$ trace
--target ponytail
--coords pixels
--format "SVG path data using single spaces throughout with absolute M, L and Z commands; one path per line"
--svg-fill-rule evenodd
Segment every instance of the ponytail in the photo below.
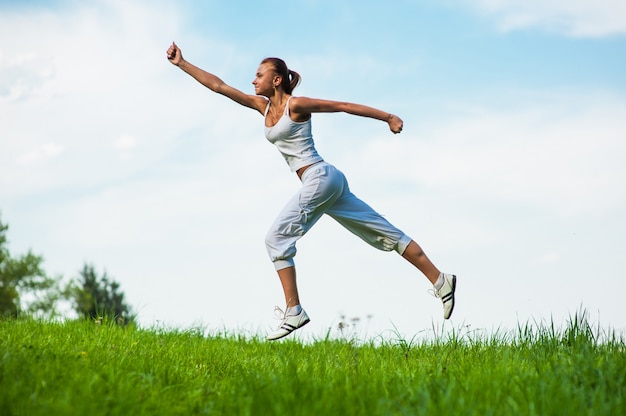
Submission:
M 288 79 L 289 77 L 288 84 L 288 88 L 284 88 L 287 84 L 284 80 L 282 84 L 283 85 L 283 89 L 289 94 L 291 94 L 294 88 L 295 90 L 296 86 L 298 86 L 301 80 L 301 76 L 296 72 L 292 70 L 288 70 Z
M 292 70 L 288 69 L 287 65 L 282 59 L 278 58 L 269 57 L 264 59 L 261 64 L 269 63 L 273 66 L 275 71 L 277 75 L 281 76 L 282 80 L 280 85 L 287 94 L 291 94 L 295 88 L 299 84 L 301 80 L 301 76 L 296 72 Z

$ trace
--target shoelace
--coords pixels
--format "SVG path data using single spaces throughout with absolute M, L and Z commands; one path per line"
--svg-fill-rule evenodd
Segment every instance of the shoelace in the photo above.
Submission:
M 439 290 L 432 288 L 433 289 L 428 289 L 428 293 L 437 298 L 440 298 Z
M 278 320 L 284 321 L 286 317 L 286 312 L 281 309 L 280 307 L 276 306 L 275 305 L 274 311 L 275 319 L 280 319 Z

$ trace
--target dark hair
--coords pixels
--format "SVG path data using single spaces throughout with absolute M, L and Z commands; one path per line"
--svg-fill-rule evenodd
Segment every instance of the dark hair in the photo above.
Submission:
M 281 76 L 282 78 L 281 86 L 287 94 L 291 94 L 293 90 L 300 83 L 301 79 L 300 75 L 296 72 L 292 70 L 288 69 L 287 65 L 282 59 L 273 57 L 269 57 L 262 60 L 261 64 L 265 64 L 268 63 L 272 65 L 277 75 Z

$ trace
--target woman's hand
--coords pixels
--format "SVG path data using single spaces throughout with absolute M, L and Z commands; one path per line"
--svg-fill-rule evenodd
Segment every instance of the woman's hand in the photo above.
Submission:
M 387 120 L 390 130 L 395 134 L 397 134 L 401 132 L 403 128 L 403 121 L 398 116 L 391 114 L 390 114 Z
M 182 57 L 182 53 L 179 47 L 173 42 L 171 46 L 168 48 L 167 53 L 167 59 L 173 64 L 178 66 L 183 59 Z

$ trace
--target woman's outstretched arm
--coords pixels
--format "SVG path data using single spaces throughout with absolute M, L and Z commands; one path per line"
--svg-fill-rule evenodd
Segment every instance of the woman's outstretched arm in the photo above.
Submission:
M 368 117 L 387 122 L 392 133 L 401 133 L 403 126 L 403 121 L 398 116 L 375 108 L 360 104 L 302 97 L 295 97 L 291 100 L 290 111 L 293 113 L 300 114 L 306 117 L 309 114 L 323 112 L 343 112 L 364 117 Z
M 191 76 L 206 87 L 215 92 L 223 95 L 242 105 L 256 110 L 263 114 L 267 104 L 267 100 L 259 96 L 247 94 L 227 84 L 217 76 L 201 69 L 190 63 L 183 58 L 181 49 L 173 42 L 167 51 L 167 57 L 170 62 L 178 67 Z

